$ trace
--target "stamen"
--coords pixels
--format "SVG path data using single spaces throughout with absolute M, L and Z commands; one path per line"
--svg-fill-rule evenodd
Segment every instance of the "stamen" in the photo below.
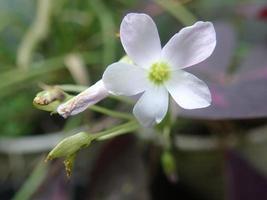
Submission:
M 158 62 L 153 64 L 152 65 L 150 69 L 149 74 L 148 76 L 150 81 L 157 85 L 161 85 L 162 84 L 170 78 L 170 69 L 167 63 L 162 62 Z

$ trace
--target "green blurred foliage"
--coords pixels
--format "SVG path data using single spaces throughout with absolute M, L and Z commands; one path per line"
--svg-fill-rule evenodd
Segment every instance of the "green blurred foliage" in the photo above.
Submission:
M 69 0 L 63 0 L 51 1 L 49 16 L 49 24 L 47 32 L 44 38 L 38 39 L 31 48 L 32 50 L 27 49 L 30 53 L 30 62 L 26 71 L 21 70 L 17 64 L 18 60 L 18 51 L 37 16 L 38 4 L 42 1 L 28 0 L 11 0 L 0 2 L 0 97 L 0 137 L 7 136 L 18 136 L 28 134 L 40 134 L 33 131 L 39 130 L 39 121 L 40 115 L 51 116 L 47 113 L 41 113 L 32 106 L 32 100 L 39 89 L 37 84 L 43 82 L 51 84 L 73 83 L 74 81 L 65 66 L 64 61 L 65 56 L 71 53 L 80 54 L 88 69 L 88 76 L 94 74 L 90 78 L 92 82 L 100 78 L 106 65 L 118 59 L 122 52 L 117 35 L 120 21 L 126 10 L 134 5 L 138 2 L 133 0 L 127 1 L 117 0 L 113 1 L 77 0 L 73 1 Z
M 2 101 L 5 101 L 5 105 L 2 105 L 0 109 L 1 114 L 0 117 L 0 131 L 1 135 L 14 136 L 19 135 L 22 133 L 27 133 L 31 132 L 32 127 L 28 125 L 31 123 L 31 120 L 33 112 L 29 110 L 29 107 L 31 107 L 31 96 L 29 96 L 29 93 L 20 93 L 20 94 L 6 98 Z

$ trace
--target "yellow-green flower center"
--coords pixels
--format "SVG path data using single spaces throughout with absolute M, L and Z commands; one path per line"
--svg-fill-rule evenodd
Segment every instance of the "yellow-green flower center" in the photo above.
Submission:
M 167 63 L 162 62 L 158 62 L 153 64 L 152 65 L 149 71 L 148 76 L 149 80 L 153 82 L 154 84 L 158 85 L 162 84 L 170 78 L 170 69 Z

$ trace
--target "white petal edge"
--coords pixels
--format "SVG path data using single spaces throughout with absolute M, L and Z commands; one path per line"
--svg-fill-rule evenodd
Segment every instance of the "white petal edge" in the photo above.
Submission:
M 199 63 L 203 61 L 209 57 L 215 49 L 216 43 L 216 35 L 214 27 L 211 22 L 202 22 L 200 21 L 191 26 L 184 28 L 173 36 L 163 48 L 161 56 L 163 60 L 170 64 L 173 69 L 182 69 Z
M 122 21 L 120 28 L 120 34 L 121 42 L 128 56 L 132 59 L 134 63 L 147 69 L 155 62 L 160 58 L 161 51 L 161 47 L 159 35 L 155 24 L 151 17 L 145 14 L 135 13 L 131 13 L 126 15 Z
M 144 91 L 147 87 L 148 83 L 145 69 L 129 64 L 121 62 L 117 62 L 108 66 L 103 75 L 102 79 L 106 88 L 112 93 L 118 95 L 123 95 L 130 96 L 135 95 Z
M 201 80 L 192 74 L 189 73 L 182 70 L 176 70 L 178 71 L 173 71 L 172 74 L 171 80 L 166 83 L 166 87 L 172 97 L 176 102 L 179 106 L 185 109 L 194 109 L 208 107 L 211 103 L 211 96 L 210 91 L 207 85 Z
M 156 123 L 160 123 L 167 113 L 169 101 L 168 102 L 169 96 L 167 90 L 163 87 L 151 87 L 151 88 L 145 91 L 137 102 L 133 109 L 133 113 L 139 122 L 141 124 L 145 127 L 150 127 Z
M 71 115 L 75 115 L 83 111 L 89 107 L 90 106 L 95 104 L 108 96 L 109 94 L 108 90 L 105 88 L 102 80 L 100 80 L 91 86 L 87 89 L 76 96 L 72 98 L 68 101 L 58 106 L 57 111 L 59 114 L 65 118 Z

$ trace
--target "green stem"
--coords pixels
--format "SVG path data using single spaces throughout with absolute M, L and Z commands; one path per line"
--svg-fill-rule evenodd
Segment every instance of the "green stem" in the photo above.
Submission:
M 132 105 L 134 104 L 134 101 L 131 99 L 126 97 L 113 95 L 109 95 L 108 97 L 115 100 L 120 101 L 127 104 Z
M 27 179 L 19 190 L 12 199 L 13 200 L 31 199 L 31 197 L 41 184 L 44 179 L 45 179 L 48 169 L 48 165 L 43 162 L 43 157 L 42 159 L 30 175 L 28 179 Z
M 179 2 L 178 1 L 170 0 L 153 0 L 164 9 L 167 11 L 182 23 L 186 26 L 190 26 L 191 25 L 197 21 L 197 18 L 184 6 Z
M 87 89 L 89 87 L 81 85 L 65 84 L 61 84 L 63 85 L 57 85 L 57 86 L 66 92 L 75 92 L 79 93 Z
M 171 127 L 169 125 L 165 125 L 167 126 L 164 126 L 163 131 L 163 136 L 165 140 L 166 144 L 165 142 L 166 145 L 165 148 L 169 150 L 171 147 L 171 134 L 170 136 L 171 132 Z
M 133 119 L 133 116 L 127 113 L 114 111 L 100 106 L 94 105 L 93 105 L 89 107 L 90 110 L 100 113 L 105 114 L 109 116 L 113 116 L 112 117 L 124 119 L 131 120 Z
M 98 133 L 93 136 L 95 140 L 99 141 L 109 139 L 113 137 L 114 137 L 127 133 L 131 132 L 138 129 L 139 127 L 139 125 L 137 121 L 131 121 L 124 124 L 120 125 L 119 125 L 115 127 L 108 130 L 103 131 Z

